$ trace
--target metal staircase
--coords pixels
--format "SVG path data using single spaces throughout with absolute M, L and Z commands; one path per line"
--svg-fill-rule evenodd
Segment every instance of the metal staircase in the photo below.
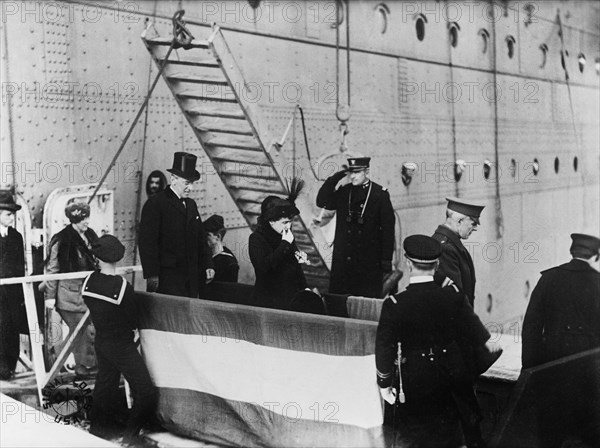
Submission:
M 172 44 L 172 38 L 147 37 L 150 26 L 142 35 L 142 39 L 157 65 L 165 64 L 162 75 L 204 150 L 213 164 L 222 181 L 249 225 L 254 225 L 260 213 L 260 204 L 267 195 L 287 196 L 284 178 L 277 168 L 283 165 L 279 156 L 276 164 L 267 150 L 265 133 L 260 130 L 261 117 L 260 110 L 256 104 L 246 101 L 240 91 L 251 91 L 232 55 L 219 27 L 215 27 L 207 41 L 193 39 L 186 50 L 168 51 Z M 313 235 L 300 215 L 293 221 L 293 230 L 298 248 L 307 253 L 311 265 L 302 265 L 309 285 L 324 291 L 328 290 L 329 270 L 318 248 L 320 241 L 314 241 L 319 235 Z M 298 208 L 310 209 L 307 197 L 301 195 L 297 204 Z

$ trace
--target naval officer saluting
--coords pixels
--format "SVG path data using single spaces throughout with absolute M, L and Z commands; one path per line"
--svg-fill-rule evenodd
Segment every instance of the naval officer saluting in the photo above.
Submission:
M 387 189 L 372 181 L 368 178 L 370 161 L 369 156 L 359 158 L 348 158 L 348 169 L 340 171 L 327 179 L 318 192 L 316 203 L 318 207 L 336 211 L 336 227 L 329 293 L 361 295 L 368 297 L 381 297 L 383 293 L 383 275 L 392 271 L 392 259 L 395 239 L 394 235 L 395 215 Z M 336 189 L 338 183 L 347 176 L 350 182 Z

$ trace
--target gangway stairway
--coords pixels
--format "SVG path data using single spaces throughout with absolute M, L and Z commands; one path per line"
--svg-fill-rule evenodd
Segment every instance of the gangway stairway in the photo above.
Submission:
M 268 141 L 265 132 L 260 130 L 261 118 L 260 108 L 245 97 L 253 94 L 234 59 L 219 27 L 214 28 L 208 40 L 193 39 L 187 48 L 169 52 L 172 38 L 147 36 L 150 26 L 141 36 L 157 67 L 165 63 L 162 75 L 205 152 L 211 161 L 225 186 L 249 225 L 255 225 L 260 212 L 260 203 L 269 195 L 287 196 L 287 190 L 282 171 L 290 166 L 280 154 L 275 162 L 264 142 Z M 308 284 L 324 292 L 328 289 L 329 270 L 318 247 L 325 247 L 325 240 L 319 241 L 319 234 L 311 231 L 300 215 L 293 221 L 293 231 L 298 249 L 307 253 L 311 265 L 302 265 Z M 307 198 L 301 194 L 296 204 L 300 210 L 312 210 Z

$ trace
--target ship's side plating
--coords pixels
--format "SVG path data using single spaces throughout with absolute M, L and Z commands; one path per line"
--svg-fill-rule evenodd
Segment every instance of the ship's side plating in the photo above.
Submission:
M 487 203 L 479 230 L 467 243 L 474 257 L 477 273 L 476 310 L 485 321 L 502 325 L 504 331 L 516 331 L 539 271 L 568 259 L 569 233 L 581 231 L 599 235 L 599 76 L 600 9 L 595 2 L 372 2 L 368 1 L 196 2 L 2 2 L 2 188 L 14 186 L 27 203 L 34 227 L 42 228 L 44 202 L 55 188 L 98 182 L 116 151 L 157 72 L 139 36 L 151 20 L 161 36 L 170 36 L 172 14 L 182 6 L 192 34 L 206 39 L 213 21 L 219 24 L 246 81 L 239 92 L 259 105 L 268 135 L 280 140 L 297 103 L 304 108 L 311 161 L 338 151 L 341 140 L 336 104 L 350 102 L 348 150 L 373 157 L 372 178 L 388 188 L 401 223 L 401 235 L 432 232 L 444 217 L 444 196 L 457 195 Z M 136 225 L 145 196 L 144 181 L 152 170 L 169 168 L 174 150 L 196 153 L 204 175 L 193 193 L 204 219 L 214 212 L 223 215 L 230 229 L 225 241 L 242 262 L 242 281 L 253 282 L 246 246 L 249 229 L 162 80 L 105 185 L 115 190 L 114 233 L 129 244 L 125 264 L 137 262 L 135 251 Z M 300 119 L 296 120 L 281 151 L 287 160 L 295 160 L 312 196 L 320 185 L 309 168 Z M 408 186 L 402 180 L 403 164 L 416 168 Z M 318 168 L 321 175 L 331 173 L 341 156 Z M 456 179 L 457 161 L 462 175 Z M 292 166 L 282 167 L 291 176 Z

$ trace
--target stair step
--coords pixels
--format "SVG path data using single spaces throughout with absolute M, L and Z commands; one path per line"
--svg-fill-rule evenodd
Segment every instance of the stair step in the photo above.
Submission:
M 173 39 L 170 37 L 158 37 L 150 39 L 146 39 L 146 43 L 150 45 L 159 46 L 170 46 Z M 195 48 L 208 49 L 209 45 L 208 41 L 204 41 L 195 39 L 190 43 L 190 48 Z
M 229 134 L 247 136 L 255 136 L 251 130 L 242 130 L 226 128 L 211 127 L 199 126 L 194 127 L 200 132 L 209 132 L 214 133 Z
M 247 152 L 259 152 L 264 154 L 261 147 L 249 144 L 234 142 L 225 141 L 216 139 L 213 139 L 203 143 L 205 146 L 218 148 L 225 148 L 238 149 L 243 150 Z
M 229 176 L 234 176 L 237 178 L 244 178 L 261 180 L 265 182 L 271 182 L 275 185 L 280 185 L 278 177 L 271 175 L 266 175 L 265 173 L 251 172 L 241 171 L 237 169 L 232 169 L 224 168 L 220 170 L 222 175 Z M 273 172 L 272 168 L 270 171 Z
M 236 163 L 263 166 L 271 166 L 270 162 L 265 155 L 261 152 L 226 149 L 221 149 L 217 147 L 209 147 L 208 150 L 209 155 L 214 159 Z
M 200 90 L 201 91 L 186 91 L 175 94 L 182 99 L 193 99 L 197 100 L 214 102 L 229 103 L 237 103 L 237 100 L 234 98 L 224 98 L 219 96 L 209 97 L 211 96 L 206 96 L 204 91 Z
M 205 60 L 201 61 L 185 60 L 169 59 L 168 62 L 169 65 L 193 66 L 199 67 L 210 68 L 220 68 L 218 62 L 214 60 Z M 165 59 L 163 58 L 156 58 L 162 64 Z
M 245 120 L 245 116 L 243 112 L 239 111 L 216 110 L 212 110 L 197 108 L 193 108 L 185 111 L 189 114 L 195 116 L 202 116 L 211 117 L 232 119 Z
M 228 81 L 221 79 L 214 79 L 198 77 L 179 73 L 171 74 L 166 77 L 171 81 L 183 82 L 190 83 L 210 85 L 224 86 L 228 86 Z
M 259 193 L 251 191 L 242 191 L 244 192 L 234 194 L 236 201 L 244 202 L 257 203 L 261 203 L 266 198 L 267 194 L 263 193 Z
M 254 180 L 251 182 L 237 180 L 239 181 L 232 181 L 227 183 L 228 188 L 238 192 L 244 192 L 241 194 L 248 192 L 258 192 L 267 194 L 284 195 L 288 194 L 284 190 L 279 181 L 275 182 L 262 182 L 258 180 Z

